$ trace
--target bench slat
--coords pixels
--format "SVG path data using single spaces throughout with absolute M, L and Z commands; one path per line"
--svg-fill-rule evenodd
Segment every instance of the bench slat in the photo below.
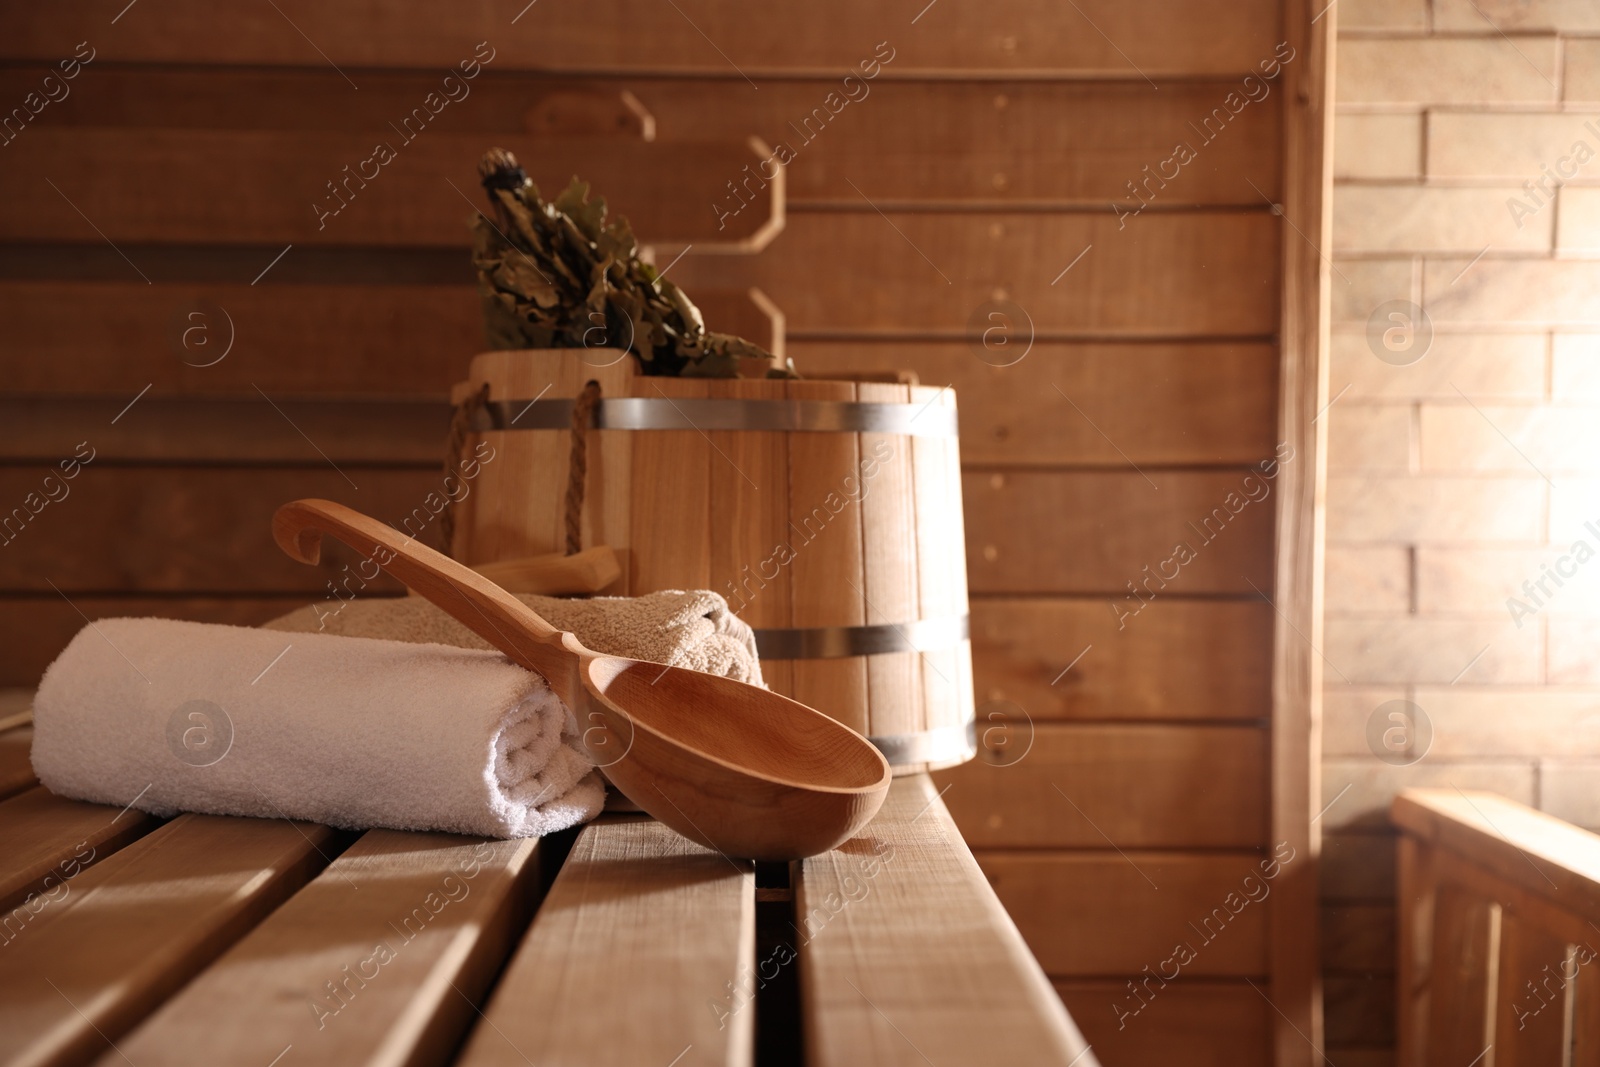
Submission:
M 868 1063 L 914 1067 L 932 1061 L 943 1067 L 1005 1063 L 1045 1063 L 1094 1067 L 1096 1061 L 984 877 L 927 776 L 897 778 L 881 813 L 862 835 L 831 852 L 799 863 L 795 902 L 807 1058 L 812 1067 Z
M 475 1008 L 529 916 L 537 867 L 537 840 L 479 841 L 455 835 L 377 831 L 368 833 L 118 1045 L 122 1054 L 141 1067 L 200 1063 L 262 1067 L 293 1047 L 284 1060 L 298 1064 L 435 1064 L 445 1062 L 477 1015 Z M 114 1051 L 105 1062 L 123 1062 Z
M 57 906 L 46 909 L 0 955 L 0 1062 L 44 1065 L 77 1062 L 104 1049 L 306 881 L 340 845 L 335 832 L 312 824 L 185 814 L 88 869 L 74 881 L 75 892 Z
M 584 1064 L 748 1065 L 751 1061 L 754 1010 L 720 1014 L 732 983 L 748 975 L 755 947 L 755 895 L 753 866 L 700 847 L 654 821 L 624 816 L 604 816 L 581 832 L 526 938 L 505 973 L 460 1062 L 467 1067 Z
M 0 732 L 0 798 L 14 795 L 34 785 L 36 780 L 31 764 L 30 754 L 33 730 L 31 725 Z
M 38 786 L 0 804 L 0 911 L 12 910 L 36 892 L 55 904 L 71 889 L 57 889 L 93 864 L 154 829 L 160 821 L 144 812 L 63 799 Z M 18 932 L 8 919 L 0 919 L 0 942 L 8 943 Z

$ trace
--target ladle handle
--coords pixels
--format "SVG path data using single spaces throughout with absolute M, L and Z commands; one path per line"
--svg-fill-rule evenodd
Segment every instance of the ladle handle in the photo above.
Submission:
M 568 705 L 576 694 L 578 657 L 588 651 L 571 635 L 557 630 L 531 609 L 484 576 L 380 522 L 347 506 L 321 499 L 302 499 L 282 505 L 273 516 L 273 537 L 288 556 L 309 565 L 319 562 L 322 533 L 327 533 L 351 547 L 446 612 L 523 667 L 544 675 L 556 692 Z

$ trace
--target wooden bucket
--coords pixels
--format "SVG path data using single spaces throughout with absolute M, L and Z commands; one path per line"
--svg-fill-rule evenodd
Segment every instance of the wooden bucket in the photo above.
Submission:
M 635 375 L 633 359 L 611 350 L 492 351 L 476 357 L 452 397 L 471 427 L 460 453 L 487 456 L 456 506 L 451 553 L 469 566 L 566 550 L 565 519 L 574 399 L 592 379 L 602 391 L 587 442 L 580 547 L 612 546 L 623 559 L 623 577 L 603 592 L 631 596 L 664 589 L 711 588 L 756 630 L 763 674 L 770 688 L 825 712 L 871 738 L 900 774 L 954 766 L 974 755 L 974 709 L 955 397 L 951 390 L 888 382 L 676 379 Z

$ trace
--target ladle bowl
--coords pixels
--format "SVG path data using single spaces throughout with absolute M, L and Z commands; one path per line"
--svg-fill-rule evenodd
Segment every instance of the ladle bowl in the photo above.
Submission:
M 290 557 L 312 565 L 319 560 L 323 532 L 351 546 L 524 667 L 542 675 L 577 718 L 582 745 L 618 790 L 637 806 L 684 836 L 731 856 L 762 860 L 793 860 L 827 851 L 858 833 L 881 807 L 892 777 L 888 762 L 865 737 L 818 711 L 760 687 L 683 668 L 595 653 L 483 576 L 360 512 L 330 501 L 310 499 L 286 503 L 273 518 L 273 536 Z

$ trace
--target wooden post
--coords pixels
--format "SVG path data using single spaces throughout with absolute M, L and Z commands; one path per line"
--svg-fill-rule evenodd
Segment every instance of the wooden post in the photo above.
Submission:
M 1331 154 L 1326 150 L 1330 137 L 1335 9 L 1321 0 L 1292 0 L 1284 5 L 1284 33 L 1297 58 L 1285 66 L 1284 140 L 1282 205 L 1283 295 L 1280 330 L 1280 441 L 1294 447 L 1293 460 L 1281 465 L 1277 516 L 1272 731 L 1272 842 L 1291 844 L 1300 860 L 1287 866 L 1284 881 L 1272 898 L 1270 968 L 1274 1031 L 1274 1062 L 1282 1067 L 1322 1063 L 1323 1027 L 1317 929 L 1320 838 L 1312 820 L 1320 806 L 1320 718 L 1324 532 L 1323 511 L 1326 423 L 1320 419 L 1328 391 L 1325 353 L 1328 347 Z

